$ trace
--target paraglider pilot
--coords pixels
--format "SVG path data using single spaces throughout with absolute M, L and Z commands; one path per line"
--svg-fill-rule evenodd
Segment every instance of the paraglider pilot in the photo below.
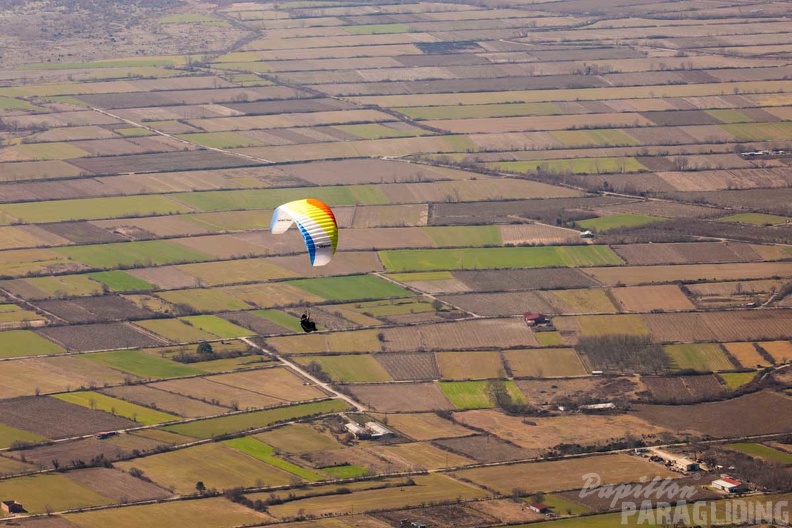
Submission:
M 308 314 L 303 313 L 301 317 L 300 323 L 303 331 L 307 333 L 312 332 L 318 330 L 315 322 L 311 320 Z

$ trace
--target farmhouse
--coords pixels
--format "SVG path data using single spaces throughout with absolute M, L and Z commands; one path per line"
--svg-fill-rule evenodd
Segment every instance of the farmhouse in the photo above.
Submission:
M 9 501 L 4 501 L 0 504 L 0 508 L 4 512 L 12 514 L 19 513 L 26 513 L 26 511 L 21 503 L 19 503 L 14 500 L 7 500 Z
M 533 503 L 529 505 L 529 509 L 534 512 L 540 514 L 546 514 L 550 512 L 550 510 L 548 506 L 542 503 Z
M 668 465 L 670 465 L 674 468 L 681 471 L 698 471 L 700 468 L 698 463 L 686 457 L 657 448 L 652 448 L 651 450 L 655 456 L 659 458 Z
M 719 479 L 715 480 L 710 484 L 713 488 L 730 493 L 737 493 L 745 490 L 745 487 L 742 482 L 728 477 L 722 477 Z
M 546 317 L 542 314 L 529 312 L 523 314 L 523 318 L 528 326 L 534 326 L 546 323 L 547 321 Z
M 370 434 L 371 438 L 376 438 L 374 439 L 395 435 L 392 431 L 382 425 L 372 421 L 365 424 L 365 428 Z
M 356 438 L 361 439 L 367 439 L 371 437 L 371 434 L 363 427 L 357 423 L 353 422 L 347 422 L 344 427 L 349 433 L 353 434 Z

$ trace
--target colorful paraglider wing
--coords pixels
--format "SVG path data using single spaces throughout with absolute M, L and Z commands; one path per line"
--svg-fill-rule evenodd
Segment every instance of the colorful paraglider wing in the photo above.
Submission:
M 293 223 L 297 225 L 304 239 L 313 266 L 323 266 L 329 262 L 336 251 L 338 239 L 338 229 L 336 220 L 330 208 L 320 200 L 312 199 L 304 199 L 287 203 L 277 207 L 273 213 L 270 229 L 273 234 L 281 234 L 287 231 Z

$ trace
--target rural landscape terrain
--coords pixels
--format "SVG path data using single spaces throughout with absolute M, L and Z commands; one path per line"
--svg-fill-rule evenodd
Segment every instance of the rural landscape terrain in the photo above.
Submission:
M 586 475 L 596 474 L 602 484 L 628 484 L 666 477 L 694 496 L 663 498 L 707 502 L 707 510 L 728 513 L 733 502 L 792 501 L 792 4 L 784 0 L 289 0 L 251 2 L 188 0 L 0 0 L 0 502 L 0 527 L 48 528 L 157 527 L 478 528 L 504 526 L 551 528 L 620 526 L 624 503 L 587 488 Z M 300 233 L 270 234 L 271 211 L 282 203 L 305 198 L 321 199 L 333 209 L 340 229 L 338 251 L 327 266 L 312 268 Z M 320 331 L 306 334 L 299 327 L 302 313 L 310 313 Z

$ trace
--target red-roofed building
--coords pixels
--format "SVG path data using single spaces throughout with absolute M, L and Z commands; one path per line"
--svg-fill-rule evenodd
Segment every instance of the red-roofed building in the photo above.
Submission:
M 529 509 L 534 512 L 537 513 L 542 514 L 546 514 L 550 512 L 550 510 L 548 506 L 542 503 L 533 503 L 529 505 Z
M 711 484 L 713 488 L 728 492 L 729 493 L 737 493 L 745 490 L 745 487 L 742 482 L 728 477 L 723 477 L 719 479 L 712 482 Z

